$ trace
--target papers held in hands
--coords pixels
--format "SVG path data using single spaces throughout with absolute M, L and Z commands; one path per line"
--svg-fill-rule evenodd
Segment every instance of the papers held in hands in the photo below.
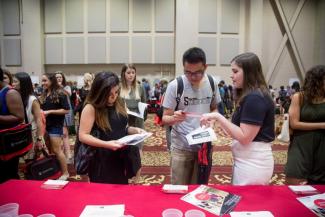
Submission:
M 138 117 L 142 119 L 144 119 L 145 108 L 146 109 L 148 105 L 148 104 L 140 102 L 139 101 L 138 106 L 139 113 L 138 113 L 131 111 L 128 110 L 127 112 L 130 116 L 131 115 Z
M 147 138 L 151 136 L 152 134 L 153 133 L 145 132 L 147 133 L 136 134 L 128 135 L 119 139 L 118 141 L 127 145 L 135 145 L 143 141 Z
M 298 202 L 299 201 L 313 212 L 318 216 L 321 217 L 325 217 L 325 193 L 321 194 L 319 194 L 311 196 L 301 197 L 297 198 Z
M 201 185 L 193 191 L 187 194 L 180 199 L 189 203 L 205 210 L 214 214 L 222 216 L 222 215 L 230 213 L 235 207 L 241 198 L 240 196 L 233 194 L 207 186 L 203 185 Z
M 87 205 L 84 209 L 80 216 L 81 217 L 108 217 L 106 216 L 115 217 L 122 217 L 124 216 L 125 206 L 124 204 L 121 204 L 117 205 Z
M 295 193 L 299 195 L 310 195 L 319 194 L 320 192 L 316 189 L 313 187 L 309 185 L 290 185 L 288 186 L 290 190 L 291 190 Z
M 191 145 L 199 144 L 201 143 L 214 141 L 217 139 L 216 135 L 214 131 L 211 127 L 207 128 L 204 128 L 200 127 L 198 128 L 186 135 L 186 138 L 190 146 Z

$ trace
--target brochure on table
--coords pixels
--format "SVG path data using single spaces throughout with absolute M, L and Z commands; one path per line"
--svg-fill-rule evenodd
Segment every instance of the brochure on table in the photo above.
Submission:
M 201 143 L 214 141 L 217 139 L 216 135 L 214 131 L 211 127 L 207 128 L 200 127 L 198 128 L 186 135 L 186 138 L 190 146 L 191 145 L 199 144 Z
M 248 212 L 231 212 L 230 215 L 232 217 L 274 217 L 274 216 L 271 212 L 267 211 L 253 211 Z
M 313 212 L 318 216 L 321 217 L 325 217 L 325 193 L 321 194 L 317 194 L 312 196 L 300 197 L 296 199 L 299 201 Z
M 46 181 L 41 185 L 41 188 L 48 189 L 63 189 L 69 182 L 70 181 L 60 180 L 52 180 L 50 179 Z
M 143 141 L 152 135 L 152 133 L 146 132 L 145 133 L 137 134 L 128 135 L 117 140 L 120 141 L 118 142 L 125 143 L 127 145 L 135 145 Z
M 87 205 L 84 209 L 80 216 L 81 217 L 108 217 L 106 216 L 113 217 L 123 217 L 124 215 L 125 206 L 124 204 L 121 204 L 117 205 Z
M 230 193 L 207 186 L 203 185 L 201 185 L 193 191 L 187 194 L 180 199 L 198 207 L 217 215 L 221 215 L 230 213 L 235 207 L 239 201 L 241 197 Z
M 134 112 L 129 110 L 126 112 L 130 115 L 132 115 L 138 117 L 142 119 L 144 119 L 145 108 L 146 109 L 148 105 L 148 104 L 140 102 L 139 101 L 138 106 L 139 113 Z
M 287 187 L 295 193 L 299 195 L 313 195 L 321 193 L 316 189 L 313 187 L 309 185 L 290 185 Z

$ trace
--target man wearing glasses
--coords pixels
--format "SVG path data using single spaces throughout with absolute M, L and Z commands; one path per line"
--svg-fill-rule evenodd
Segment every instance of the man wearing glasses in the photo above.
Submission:
M 172 126 L 171 137 L 171 184 L 199 184 L 198 175 L 198 153 L 201 148 L 202 144 L 193 145 L 189 145 L 186 138 L 186 135 L 200 126 L 200 115 L 204 113 L 215 111 L 217 110 L 217 104 L 222 101 L 217 87 L 212 88 L 211 83 L 208 77 L 205 73 L 207 67 L 205 54 L 203 50 L 196 47 L 194 47 L 187 50 L 183 55 L 184 75 L 181 76 L 183 84 L 183 91 L 180 97 L 177 94 L 177 79 L 175 79 L 168 85 L 163 103 L 164 111 L 162 120 L 164 124 Z M 217 84 L 215 80 L 212 83 Z M 180 103 L 176 103 L 178 99 Z

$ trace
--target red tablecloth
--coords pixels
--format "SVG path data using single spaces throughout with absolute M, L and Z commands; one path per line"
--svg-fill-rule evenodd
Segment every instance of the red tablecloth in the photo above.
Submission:
M 19 214 L 29 213 L 35 216 L 44 213 L 52 213 L 59 217 L 78 217 L 86 205 L 102 205 L 125 204 L 125 214 L 130 214 L 136 217 L 160 217 L 163 210 L 167 208 L 178 208 L 184 212 L 190 209 L 200 209 L 192 205 L 181 200 L 182 195 L 176 194 L 166 194 L 161 191 L 161 186 L 138 186 L 99 184 L 92 183 L 70 182 L 64 189 L 58 190 L 48 190 L 40 187 L 42 183 L 38 181 L 16 180 L 11 180 L 0 185 L 0 205 L 11 202 L 20 203 Z M 298 201 L 295 194 L 289 190 L 287 186 L 245 186 L 213 185 L 213 187 L 243 196 L 234 211 L 258 211 L 267 210 L 272 212 L 275 217 L 314 217 L 315 215 Z M 315 186 L 321 193 L 325 192 L 325 186 Z M 216 216 L 206 211 L 205 210 L 206 216 Z M 189 190 L 192 190 L 198 186 L 190 186 Z

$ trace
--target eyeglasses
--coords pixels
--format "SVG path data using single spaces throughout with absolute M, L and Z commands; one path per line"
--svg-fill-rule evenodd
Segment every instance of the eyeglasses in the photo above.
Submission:
M 184 71 L 184 74 L 188 77 L 192 77 L 199 78 L 203 76 L 204 72 L 203 70 L 199 70 L 201 71 L 192 72 L 188 71 Z

